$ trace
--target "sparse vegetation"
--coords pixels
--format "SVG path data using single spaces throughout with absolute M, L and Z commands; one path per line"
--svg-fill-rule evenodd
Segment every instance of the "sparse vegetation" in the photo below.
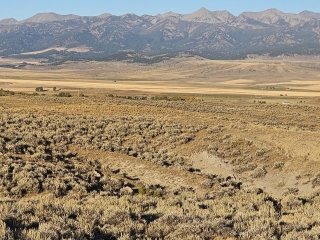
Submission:
M 43 92 L 44 91 L 43 87 L 36 87 L 35 90 L 37 92 Z
M 206 61 L 187 62 L 185 66 L 170 59 L 170 64 L 160 63 L 155 67 L 130 65 L 123 81 L 117 72 L 119 68 L 109 62 L 108 73 L 116 82 L 106 80 L 103 74 L 106 68 L 100 71 L 82 70 L 70 70 L 74 75 L 72 81 L 66 80 L 63 85 L 58 81 L 68 75 L 59 69 L 61 65 L 49 66 L 60 70 L 51 75 L 53 82 L 43 87 L 49 91 L 46 96 L 33 90 L 39 83 L 30 84 L 29 94 L 17 93 L 13 96 L 8 92 L 0 99 L 0 239 L 266 239 L 317 239 L 319 235 L 319 168 L 316 162 L 319 155 L 317 144 L 319 137 L 319 112 L 318 99 L 315 104 L 304 103 L 287 105 L 277 104 L 275 99 L 256 96 L 263 91 L 253 89 L 245 90 L 251 97 L 226 95 L 219 96 L 184 93 L 164 93 L 162 82 L 151 81 L 160 88 L 150 95 L 139 88 L 127 92 L 119 90 L 137 82 L 129 78 L 139 79 L 139 86 L 143 86 L 153 72 L 152 78 L 158 74 L 166 85 L 172 77 L 176 82 L 180 81 L 176 69 L 184 70 L 184 77 L 190 74 L 187 85 L 198 91 L 215 91 L 220 87 L 206 82 L 202 88 L 192 83 L 215 72 L 215 79 L 220 79 L 222 75 L 239 78 L 252 79 L 251 68 L 266 67 L 269 74 L 278 67 L 273 64 L 229 62 L 210 64 Z M 88 98 L 62 97 L 67 95 L 81 96 L 74 85 L 75 81 L 87 80 L 89 75 L 99 87 L 107 85 L 109 95 L 103 90 L 81 88 Z M 284 63 L 280 66 L 289 72 L 301 67 L 301 63 Z M 15 70 L 17 80 L 14 84 L 6 83 L 6 87 L 16 87 L 23 74 Z M 65 92 L 51 92 L 53 84 L 65 87 Z M 45 75 L 34 73 L 29 79 L 43 79 Z M 314 62 L 312 72 L 318 74 L 318 65 Z M 12 78 L 9 73 L 3 73 L 3 79 Z M 172 76 L 162 74 L 164 70 L 173 72 Z M 83 63 L 68 63 L 71 68 Z M 137 75 L 139 69 L 145 70 L 143 74 Z M 243 90 L 238 86 L 234 91 Z M 277 88 L 271 91 L 283 91 Z M 290 95 L 295 93 L 292 87 Z M 314 100 L 306 99 L 307 103 Z
M 72 97 L 71 93 L 67 92 L 61 92 L 55 96 L 62 97 Z
M 269 129 L 282 129 L 282 125 L 302 131 L 313 125 L 313 131 L 319 130 L 316 122 L 305 122 L 303 126 L 297 119 L 291 121 L 265 114 L 265 109 L 250 112 L 253 116 L 236 119 L 237 115 L 246 116 L 250 105 L 238 109 L 226 104 L 222 108 L 220 104 L 192 101 L 132 101 L 132 99 L 111 97 L 68 98 L 19 95 L 2 97 L 0 119 L 0 239 L 153 239 L 227 239 L 316 239 L 319 235 L 319 220 L 318 207 L 320 200 L 318 192 L 319 173 L 314 173 L 309 184 L 316 191 L 299 195 L 299 187 L 287 187 L 285 182 L 280 186 L 286 189 L 280 198 L 239 179 L 246 176 L 254 180 L 261 180 L 271 172 L 279 173 L 293 157 L 283 149 L 269 146 L 255 138 L 246 138 L 246 128 L 250 125 Z M 189 162 L 195 151 L 202 152 L 215 156 L 234 168 L 234 175 L 225 176 L 208 172 L 206 168 L 197 168 Z M 273 111 L 277 111 L 282 106 L 273 106 Z M 267 104 L 261 108 L 270 108 Z M 304 180 L 301 176 L 296 181 Z M 38 107 L 45 105 L 46 109 Z
M 275 162 L 273 168 L 276 169 L 280 169 L 281 170 L 283 168 L 284 164 L 284 162 Z
M 0 96 L 10 96 L 16 94 L 14 92 L 7 90 L 3 90 L 1 87 L 0 92 Z

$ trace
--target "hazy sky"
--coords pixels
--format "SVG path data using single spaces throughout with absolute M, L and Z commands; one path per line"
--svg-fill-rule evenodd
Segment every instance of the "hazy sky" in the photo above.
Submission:
M 33 16 L 37 13 L 48 12 L 54 12 L 60 14 L 74 14 L 84 16 L 95 16 L 104 13 L 110 13 L 114 15 L 121 15 L 127 13 L 134 13 L 138 15 L 148 14 L 153 15 L 170 11 L 184 14 L 193 12 L 202 7 L 212 10 L 227 10 L 236 16 L 245 11 L 262 11 L 271 8 L 276 8 L 284 12 L 293 13 L 298 13 L 304 10 L 307 10 L 320 13 L 320 0 L 0 0 L 1 7 L 0 10 L 0 19 L 9 18 L 13 18 L 20 20 Z

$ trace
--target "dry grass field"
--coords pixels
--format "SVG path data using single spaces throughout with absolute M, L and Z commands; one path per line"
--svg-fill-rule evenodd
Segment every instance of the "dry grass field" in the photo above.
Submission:
M 174 59 L 153 66 L 123 63 L 70 63 L 59 66 L 29 66 L 25 69 L 12 69 L 2 68 L 0 74 L 0 89 L 15 91 L 13 96 L 0 96 L 0 239 L 320 239 L 320 233 L 320 147 L 320 102 L 318 98 L 320 65 L 316 62 L 290 61 L 210 61 L 198 59 Z M 63 92 L 70 92 L 72 97 L 55 96 Z M 35 88 L 41 86 L 45 91 L 35 93 Z
M 63 65 L 51 66 L 42 66 L 31 61 L 35 65 L 28 65 L 21 70 L 13 69 L 2 69 L 0 77 L 0 87 L 11 90 L 33 92 L 35 87 L 41 85 L 45 88 L 50 89 L 54 86 L 61 89 L 70 90 L 80 89 L 86 91 L 92 89 L 115 93 L 121 92 L 157 94 L 161 93 L 182 94 L 233 94 L 253 96 L 266 96 L 279 97 L 280 95 L 292 97 L 320 97 L 319 71 L 320 65 L 317 61 L 254 60 L 240 61 L 215 61 L 191 58 L 181 59 L 174 59 L 151 65 L 147 65 L 119 62 L 70 62 Z

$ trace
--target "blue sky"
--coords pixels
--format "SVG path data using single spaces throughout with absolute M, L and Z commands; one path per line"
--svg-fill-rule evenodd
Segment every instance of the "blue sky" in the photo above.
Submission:
M 121 15 L 127 13 L 134 13 L 138 15 L 148 14 L 153 15 L 170 11 L 184 14 L 193 12 L 202 7 L 212 10 L 227 10 L 236 16 L 245 11 L 262 11 L 271 8 L 276 8 L 284 12 L 293 13 L 298 13 L 304 10 L 307 10 L 320 13 L 320 0 L 0 0 L 1 7 L 0 10 L 0 19 L 9 18 L 14 18 L 18 20 L 22 20 L 32 16 L 37 13 L 48 12 L 54 12 L 60 14 L 74 14 L 84 16 L 95 16 L 104 13 L 110 13 L 114 15 Z

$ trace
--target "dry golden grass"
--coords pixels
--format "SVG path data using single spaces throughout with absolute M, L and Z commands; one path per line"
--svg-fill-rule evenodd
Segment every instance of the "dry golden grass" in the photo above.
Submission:
M 319 118 L 317 114 L 319 107 L 312 105 L 297 104 L 293 106 L 274 104 L 260 104 L 249 99 L 241 99 L 241 103 L 236 99 L 205 102 L 189 102 L 181 101 L 167 102 L 152 100 L 128 100 L 116 98 L 100 97 L 79 98 L 75 97 L 70 98 L 36 97 L 2 97 L 0 107 L 6 111 L 13 111 L 32 112 L 42 115 L 50 114 L 83 115 L 95 117 L 111 116 L 118 117 L 143 117 L 167 121 L 184 126 L 188 126 L 190 132 L 184 136 L 169 135 L 161 141 L 168 141 L 163 146 L 180 155 L 185 156 L 187 163 L 195 168 L 200 168 L 212 174 L 231 174 L 235 173 L 232 169 L 240 166 L 246 170 L 245 164 L 252 162 L 261 167 L 266 165 L 268 172 L 263 179 L 252 179 L 250 171 L 236 172 L 238 176 L 248 184 L 263 188 L 270 193 L 280 197 L 289 187 L 298 187 L 301 193 L 308 193 L 313 190 L 310 178 L 320 170 L 317 163 L 319 161 L 320 151 L 318 147 L 319 131 Z M 210 159 L 215 156 L 227 158 L 211 166 Z M 284 162 L 283 166 L 274 168 L 275 163 Z M 193 141 L 184 140 L 191 137 Z M 172 143 L 167 139 L 172 138 Z
M 162 93 L 189 94 L 217 94 L 263 96 L 269 96 L 278 97 L 286 94 L 290 97 L 320 97 L 319 72 L 320 66 L 317 62 L 260 60 L 254 61 L 216 61 L 193 59 L 173 59 L 168 61 L 152 65 L 131 64 L 118 62 L 106 63 L 97 62 L 75 63 L 71 62 L 67 64 L 55 66 L 29 66 L 25 69 L 19 70 L 3 69 L 0 78 L 0 87 L 12 90 L 33 92 L 34 88 L 40 85 L 49 90 L 55 87 L 65 90 L 74 91 L 79 88 L 85 92 L 96 92 L 100 90 L 116 93 L 121 92 L 151 93 L 156 94 Z
M 122 63 L 71 63 L 62 69 L 4 70 L 1 75 L 3 88 L 34 93 L 35 87 L 42 86 L 49 90 L 37 96 L 17 94 L 0 98 L 0 238 L 5 239 L 272 239 L 317 239 L 320 235 L 319 223 L 320 153 L 318 144 L 320 137 L 320 109 L 317 98 L 307 98 L 308 94 L 316 95 L 307 89 L 317 85 L 316 81 L 305 81 L 305 86 L 300 86 L 307 72 L 317 81 L 318 63 L 292 62 L 254 62 L 187 60 L 179 62 L 162 63 L 154 66 L 129 65 Z M 51 92 L 54 86 L 73 93 L 73 97 L 68 98 L 51 96 L 59 92 Z M 156 93 L 176 91 L 180 94 L 167 95 L 166 101 L 150 99 Z M 224 95 L 201 96 L 197 91 L 203 92 L 209 88 L 208 92 L 228 93 Z M 78 86 L 84 94 L 90 97 L 77 97 Z M 266 96 L 262 98 L 251 98 L 252 93 Z M 148 96 L 146 100 L 133 100 L 138 96 Z M 279 87 L 275 89 L 260 89 L 267 86 Z M 290 105 L 280 104 L 284 101 L 291 101 Z M 295 96 L 305 96 L 304 100 L 290 95 Z M 289 96 L 280 97 L 280 92 Z M 289 85 L 289 91 L 283 89 Z M 120 95 L 111 97 L 111 93 Z

